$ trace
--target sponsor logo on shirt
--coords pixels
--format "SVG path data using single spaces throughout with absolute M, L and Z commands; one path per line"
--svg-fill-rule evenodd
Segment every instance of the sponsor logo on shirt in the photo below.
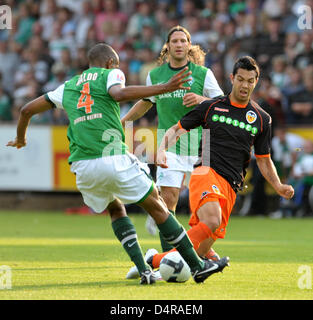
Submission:
M 214 110 L 222 112 L 229 112 L 229 110 L 228 109 L 218 108 L 220 107 L 215 107 Z
M 233 125 L 234 127 L 238 127 L 249 132 L 251 132 L 251 135 L 254 136 L 257 134 L 258 130 L 258 128 L 256 127 L 252 127 L 252 125 L 251 124 L 247 124 L 244 122 L 240 121 L 236 119 L 232 119 L 231 117 L 221 116 L 214 114 L 212 117 L 212 121 L 215 122 L 225 123 L 228 125 Z M 253 121 L 254 122 L 256 119 Z
M 209 191 L 204 191 L 201 195 L 201 200 L 207 197 L 210 193 Z

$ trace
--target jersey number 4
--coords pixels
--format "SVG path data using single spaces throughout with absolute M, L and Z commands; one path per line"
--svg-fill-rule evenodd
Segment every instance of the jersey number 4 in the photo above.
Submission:
M 87 82 L 83 85 L 83 89 L 79 92 L 81 92 L 81 95 L 78 102 L 77 107 L 78 109 L 83 108 L 85 108 L 85 111 L 87 114 L 92 113 L 92 109 L 91 108 L 94 103 L 94 100 L 91 98 L 90 93 L 90 87 L 89 82 Z

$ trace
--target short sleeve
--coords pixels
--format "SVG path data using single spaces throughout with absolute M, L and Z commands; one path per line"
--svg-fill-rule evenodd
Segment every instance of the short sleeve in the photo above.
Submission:
M 271 148 L 271 125 L 272 121 L 270 116 L 268 116 L 263 118 L 263 131 L 257 136 L 255 141 L 254 143 L 254 147 L 255 157 L 258 158 L 264 157 L 268 157 L 270 156 Z
M 208 69 L 206 74 L 204 83 L 203 92 L 203 96 L 211 98 L 213 98 L 224 95 L 224 94 L 219 85 L 213 73 L 210 69 Z
M 45 94 L 45 98 L 47 99 L 54 104 L 57 108 L 64 109 L 62 102 L 63 100 L 64 87 L 65 85 L 63 84 L 61 85 L 53 91 L 51 91 Z
M 151 86 L 152 84 L 151 78 L 150 76 L 150 72 L 149 72 L 146 79 L 146 86 Z M 153 103 L 156 103 L 156 100 L 154 96 L 150 97 L 148 97 L 143 100 L 147 100 Z
M 108 92 L 110 88 L 115 85 L 120 85 L 123 87 L 125 87 L 125 83 L 126 81 L 124 73 L 119 69 L 111 69 L 113 70 L 109 72 L 107 82 L 107 90 Z
M 180 127 L 188 131 L 192 129 L 196 128 L 204 124 L 205 122 L 205 118 L 207 110 L 211 103 L 208 102 L 208 101 L 204 101 L 194 108 L 182 118 L 180 120 L 178 124 Z

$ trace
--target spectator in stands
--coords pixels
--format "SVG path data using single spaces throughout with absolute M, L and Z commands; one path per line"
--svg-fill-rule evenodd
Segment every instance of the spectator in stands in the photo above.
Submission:
M 270 109 L 272 118 L 274 125 L 274 122 L 282 124 L 286 121 L 285 117 L 286 117 L 282 107 L 282 95 L 279 89 L 275 86 L 273 84 L 270 76 L 265 76 L 259 80 L 259 87 L 256 93 L 258 95 L 256 99 L 261 106 L 261 107 L 266 109 L 266 111 Z
M 233 70 L 233 67 L 235 63 L 240 57 L 248 55 L 248 53 L 241 51 L 241 43 L 239 39 L 235 39 L 230 43 L 228 45 L 226 51 L 224 55 L 224 70 L 226 74 L 231 74 Z
M 150 50 L 154 53 L 151 57 L 151 59 L 162 50 L 163 42 L 161 38 L 157 35 L 156 35 L 154 27 L 151 23 L 145 22 L 142 27 L 142 31 L 140 35 L 138 35 L 136 40 L 134 40 L 133 45 L 134 50 L 139 50 L 147 48 L 152 49 Z
M 11 101 L 10 97 L 4 90 L 1 84 L 0 86 L 0 122 L 4 121 L 8 121 L 12 120 Z
M 71 50 L 71 52 L 75 52 L 76 54 L 76 44 L 75 39 L 73 35 L 69 34 L 66 36 L 62 36 L 62 24 L 60 21 L 56 20 L 52 25 L 53 31 L 51 39 L 49 41 L 49 53 L 52 57 L 53 59 L 57 61 L 61 59 L 62 50 L 66 48 Z
M 280 11 L 280 15 L 282 18 L 282 23 L 281 27 L 283 32 L 286 33 L 300 33 L 301 31 L 298 26 L 298 17 L 292 12 L 291 7 L 291 2 L 287 0 L 278 0 L 277 3 L 279 7 Z
M 72 55 L 71 50 L 67 48 L 65 48 L 61 50 L 61 54 L 60 58 L 56 63 L 60 62 L 63 66 L 67 76 L 68 77 L 70 78 L 74 76 L 77 72 L 75 65 L 76 58 L 78 54 L 79 50 L 77 49 L 75 57 L 75 60 L 74 57 Z
M 52 67 L 52 76 L 51 80 L 46 83 L 43 88 L 43 93 L 44 93 L 55 90 L 56 88 L 66 81 L 69 77 L 66 70 L 67 69 L 62 62 L 56 62 Z
M 308 199 L 308 195 L 313 186 L 313 140 L 305 140 L 303 148 L 303 153 L 299 155 L 299 156 L 293 168 L 292 176 L 294 177 L 295 194 L 294 202 L 296 210 L 295 216 L 300 217 L 308 215 L 312 215 L 312 213 Z
M 272 71 L 270 73 L 271 80 L 273 85 L 281 89 L 283 87 L 287 85 L 288 77 L 286 70 L 287 65 L 285 56 L 283 55 L 278 55 L 274 57 L 273 56 L 271 63 L 272 67 Z
M 295 58 L 294 63 L 297 68 L 304 69 L 309 66 L 313 64 L 313 30 L 307 30 L 302 33 L 300 37 L 300 43 L 298 44 L 299 48 L 299 52 L 297 56 Z
M 44 41 L 41 35 L 34 35 L 30 40 L 28 44 L 28 48 L 35 51 L 39 53 L 39 60 L 44 62 L 47 63 L 49 70 L 48 74 L 50 75 L 50 70 L 54 62 L 54 59 L 50 56 L 48 46 L 46 41 Z
M 117 0 L 103 0 L 103 11 L 96 14 L 94 24 L 94 28 L 95 26 L 97 40 L 100 42 L 106 42 L 107 37 L 111 35 L 114 27 L 114 25 L 117 21 L 121 24 L 126 25 L 128 20 L 128 16 L 119 10 L 119 4 Z
M 297 154 L 303 147 L 304 143 L 304 139 L 298 135 L 287 131 L 286 127 L 283 125 L 278 125 L 274 132 L 274 136 L 272 140 L 273 161 L 277 169 L 278 174 L 282 181 L 286 181 L 289 177 L 294 164 L 296 159 Z
M 190 32 L 191 38 L 193 39 L 193 43 L 196 44 L 200 45 L 201 48 L 206 51 L 208 50 L 208 31 L 202 29 L 201 23 L 201 19 L 199 19 L 199 17 L 195 15 L 188 17 L 188 23 L 187 23 L 189 27 L 188 29 Z
M 204 7 L 200 12 L 200 17 L 209 18 L 210 16 L 210 18 L 214 17 L 214 16 L 216 12 L 216 2 L 211 0 L 204 0 Z
M 98 41 L 97 40 L 95 28 L 92 25 L 88 30 L 86 40 L 84 45 L 87 50 L 88 50 L 96 44 L 97 44 Z
M 184 26 L 188 30 L 192 28 L 192 27 L 190 24 L 192 18 L 198 16 L 198 10 L 196 7 L 195 1 L 191 0 L 184 0 L 182 4 L 182 11 L 180 19 L 180 25 Z
M 313 121 L 313 65 L 310 66 L 303 70 L 302 73 L 303 77 L 304 89 L 294 94 L 290 98 L 290 108 L 288 111 L 288 115 L 289 123 L 296 124 L 307 124 L 312 125 Z
M 33 3 L 32 2 L 28 3 L 24 2 L 19 3 L 18 12 L 18 27 L 15 34 L 15 41 L 19 43 L 23 46 L 25 46 L 28 42 L 32 35 L 32 27 L 36 19 L 32 16 L 31 7 Z
M 76 24 L 75 22 L 73 13 L 69 8 L 65 7 L 62 7 L 57 10 L 57 13 L 56 18 L 59 23 L 61 27 L 61 36 L 65 38 L 69 36 L 70 37 L 74 36 L 76 28 Z
M 281 101 L 283 110 L 286 115 L 286 116 L 288 120 L 288 114 L 290 107 L 291 97 L 296 96 L 298 96 L 300 92 L 304 90 L 304 86 L 302 80 L 302 75 L 301 71 L 293 66 L 288 66 L 286 72 L 288 78 L 287 82 L 281 89 L 282 97 Z
M 9 49 L 7 41 L 0 41 L 0 71 L 2 75 L 2 84 L 4 89 L 11 93 L 14 91 L 14 81 L 15 73 L 18 69 L 20 58 L 16 53 Z
M 274 56 L 284 54 L 284 48 L 285 34 L 282 33 L 281 28 L 281 16 L 270 16 L 266 22 L 266 33 L 259 39 L 257 49 L 257 59 L 261 66 L 264 70 L 268 70 L 271 60 Z
M 77 49 L 77 56 L 74 62 L 73 61 L 73 65 L 75 69 L 77 74 L 79 74 L 81 73 L 88 68 L 88 62 L 87 55 L 88 49 L 87 51 L 86 47 L 81 47 Z
M 305 140 L 303 143 L 303 150 L 298 155 L 288 178 L 288 183 L 292 184 L 295 190 L 295 197 L 291 200 L 281 200 L 278 210 L 269 215 L 273 218 L 292 217 L 292 216 L 301 217 L 305 216 L 312 215 L 312 209 L 311 211 L 308 195 L 313 186 L 313 142 L 310 140 Z
M 297 45 L 299 41 L 299 34 L 294 32 L 289 32 L 286 34 L 285 41 L 284 50 L 284 54 L 286 58 L 288 64 L 294 64 L 294 61 L 299 52 L 298 46 Z
M 49 73 L 49 67 L 48 63 L 40 58 L 40 52 L 34 49 L 28 48 L 23 49 L 22 61 L 15 75 L 15 85 L 18 86 L 21 84 L 25 83 L 24 76 L 25 78 L 27 73 L 32 72 L 34 73 L 34 78 L 38 83 L 38 84 L 42 85 L 47 82 Z
M 149 2 L 141 0 L 135 2 L 137 2 L 137 9 L 135 14 L 131 16 L 128 23 L 127 30 L 126 32 L 128 37 L 133 38 L 140 34 L 142 30 L 144 24 L 147 23 L 151 25 L 156 29 L 157 27 L 157 22 L 152 10 L 152 6 Z
M 76 27 L 75 37 L 78 47 L 84 46 L 86 41 L 89 28 L 93 25 L 94 17 L 94 16 L 92 12 L 92 6 L 90 2 L 91 1 L 84 0 L 82 3 L 81 11 L 75 18 L 77 24 Z
M 221 0 L 217 1 L 217 10 L 215 18 L 220 21 L 224 23 L 225 24 L 229 22 L 231 17 L 230 18 L 229 5 L 228 0 Z
M 121 53 L 121 66 L 129 71 L 128 82 L 135 84 L 140 83 L 147 66 L 154 63 L 154 49 L 158 52 L 159 40 L 170 28 L 183 22 L 189 25 L 194 41 L 200 43 L 204 50 L 208 50 L 205 65 L 213 69 L 223 90 L 227 92 L 230 86 L 228 79 L 229 70 L 227 66 L 233 57 L 246 53 L 258 58 L 263 67 L 264 76 L 259 83 L 258 101 L 275 114 L 273 121 L 301 124 L 310 123 L 311 119 L 309 111 L 312 107 L 312 88 L 310 74 L 313 56 L 312 52 L 313 30 L 299 31 L 295 25 L 297 12 L 300 5 L 311 5 L 312 0 L 300 0 L 292 4 L 287 0 L 249 0 L 245 1 L 213 0 L 157 0 L 150 2 L 142 0 L 44 0 L 39 2 L 35 0 L 12 1 L 12 30 L 0 30 L 0 71 L 3 77 L 2 85 L 7 94 L 15 93 L 18 97 L 13 99 L 13 104 L 16 108 L 10 109 L 13 115 L 21 100 L 33 90 L 43 91 L 46 86 L 52 85 L 56 75 L 51 73 L 52 67 L 60 62 L 70 67 L 70 75 L 86 68 L 86 51 L 100 40 L 108 42 Z M 46 77 L 42 77 L 44 73 L 37 65 L 34 79 L 31 71 L 26 77 L 31 83 L 19 82 L 16 94 L 13 78 L 20 78 L 28 62 L 24 60 L 25 52 L 33 52 L 30 65 L 36 65 L 36 60 L 45 62 Z M 281 61 L 283 55 L 287 65 L 282 66 Z M 48 119 L 49 123 L 58 121 Z M 239 38 L 240 42 L 232 43 Z
M 48 41 L 52 36 L 53 29 L 51 27 L 56 19 L 57 6 L 56 1 L 57 0 L 45 0 L 41 2 L 40 10 L 41 16 L 40 14 L 39 22 L 43 28 L 42 36 L 43 40 L 44 40 Z

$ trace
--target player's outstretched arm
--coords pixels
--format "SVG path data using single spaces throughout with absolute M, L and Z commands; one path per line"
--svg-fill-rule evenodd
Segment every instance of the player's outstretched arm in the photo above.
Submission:
M 261 172 L 264 177 L 273 187 L 278 194 L 286 199 L 290 199 L 292 198 L 294 194 L 294 190 L 292 186 L 290 185 L 282 184 L 278 175 L 275 167 L 273 162 L 270 157 L 257 157 L 257 164 Z
M 30 121 L 31 117 L 36 114 L 41 113 L 50 109 L 52 109 L 52 104 L 45 99 L 44 96 L 41 96 L 36 99 L 28 103 L 21 109 L 17 127 L 17 135 L 15 139 L 16 140 L 9 141 L 6 146 L 16 147 L 18 150 L 26 145 L 26 131 Z
M 149 86 L 129 86 L 123 87 L 120 85 L 116 85 L 112 86 L 109 90 L 109 94 L 118 102 L 130 100 L 135 100 L 153 96 L 165 93 L 174 91 L 180 89 L 190 90 L 190 87 L 184 87 L 183 85 L 187 82 L 191 80 L 191 78 L 187 78 L 191 75 L 191 71 L 187 72 L 188 66 L 182 70 L 174 75 L 167 83 Z
M 187 133 L 188 132 L 184 129 L 180 128 L 178 124 L 175 124 L 175 125 L 168 129 L 163 137 L 162 141 L 159 148 L 157 152 L 157 165 L 163 168 L 168 168 L 167 162 L 166 159 L 166 155 L 165 151 L 172 146 L 175 145 L 178 140 L 183 134 Z
M 141 100 L 139 100 L 127 113 L 121 120 L 123 126 L 124 126 L 126 121 L 134 121 L 142 117 L 153 105 L 153 103 L 149 101 Z

